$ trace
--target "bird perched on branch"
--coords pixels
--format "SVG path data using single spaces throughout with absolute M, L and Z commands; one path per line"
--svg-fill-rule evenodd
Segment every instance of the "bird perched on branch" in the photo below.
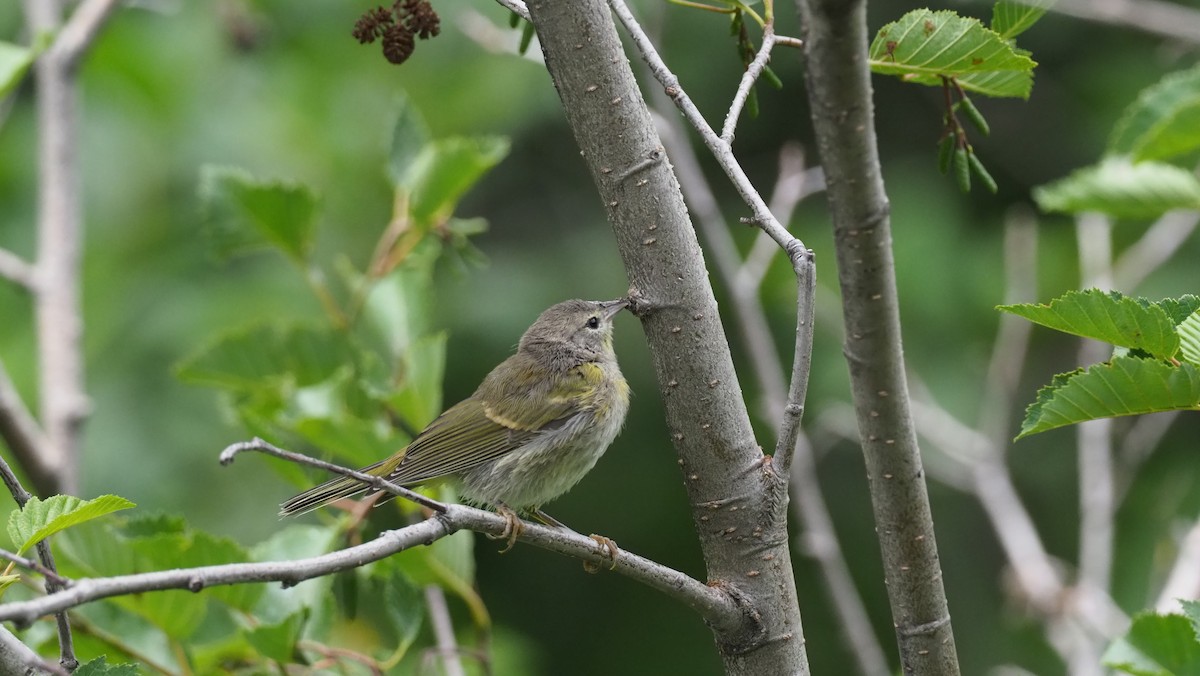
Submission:
M 560 525 L 539 509 L 574 486 L 595 464 L 619 432 L 629 407 L 629 388 L 618 366 L 612 343 L 612 319 L 629 302 L 568 300 L 546 309 L 522 336 L 516 353 L 494 368 L 470 397 L 446 410 L 397 453 L 360 471 L 406 487 L 448 477 L 457 478 L 464 501 L 494 508 L 509 521 L 500 538 L 506 538 L 510 548 L 522 529 L 517 513 L 531 513 L 551 525 Z M 367 485 L 351 477 L 339 477 L 302 493 L 281 504 L 281 515 L 301 514 L 367 490 Z

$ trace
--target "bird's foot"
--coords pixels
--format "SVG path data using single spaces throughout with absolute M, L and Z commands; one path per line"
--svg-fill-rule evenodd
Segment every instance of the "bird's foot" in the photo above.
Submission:
M 506 523 L 504 528 L 499 534 L 495 535 L 488 534 L 487 537 L 494 540 L 506 540 L 506 546 L 499 553 L 503 554 L 512 549 L 516 541 L 524 530 L 524 525 L 515 511 L 505 505 L 501 504 L 496 506 L 496 512 L 505 519 Z
M 620 552 L 619 548 L 613 540 L 603 535 L 592 534 L 588 536 L 605 550 L 606 555 L 610 562 L 609 570 L 615 570 Z M 585 561 L 583 565 L 586 572 L 595 574 L 599 571 L 599 566 L 593 562 Z

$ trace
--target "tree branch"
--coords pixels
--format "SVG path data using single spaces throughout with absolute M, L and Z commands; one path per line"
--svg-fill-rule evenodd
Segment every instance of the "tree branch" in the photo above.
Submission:
M 883 184 L 874 128 L 870 74 L 865 56 L 868 43 L 865 0 L 797 0 L 806 46 L 807 90 L 831 208 L 842 293 L 845 334 L 844 350 L 850 370 L 852 391 L 870 486 L 876 526 L 883 557 L 887 588 L 904 671 L 925 674 L 959 674 L 959 670 L 922 465 L 914 427 L 904 369 L 890 227 L 889 207 Z
M 0 436 L 23 468 L 37 491 L 43 494 L 52 494 L 57 484 L 56 479 L 58 468 L 50 464 L 44 450 L 47 445 L 45 436 L 37 422 L 24 404 L 2 361 L 0 361 Z
M 754 437 L 701 252 L 674 175 L 662 157 L 661 144 L 621 46 L 610 13 L 601 0 L 547 0 L 529 5 L 545 60 L 581 152 L 607 210 L 630 281 L 634 312 L 642 321 L 666 408 L 666 420 L 678 453 L 710 582 L 744 600 L 759 619 L 737 631 L 715 628 L 716 641 L 728 674 L 804 673 L 808 671 L 786 533 L 786 491 L 775 492 L 782 479 L 767 463 Z M 705 123 L 707 141 L 725 149 L 722 164 L 743 177 L 738 192 L 762 205 L 755 218 L 796 256 L 796 265 L 811 264 L 805 249 L 775 221 L 718 138 Z M 662 72 L 661 62 L 623 3 L 613 0 L 610 5 L 655 70 Z M 683 94 L 676 84 L 670 94 L 678 101 Z
M 692 147 L 688 144 L 678 116 L 662 114 L 655 115 L 669 157 L 673 160 L 683 193 L 704 236 L 719 275 L 733 298 L 732 309 L 746 344 L 746 352 L 761 390 L 763 416 L 775 427 L 782 427 L 787 403 L 787 385 L 781 360 L 759 295 L 761 276 L 742 275 L 745 265 L 739 265 L 736 246 Z M 863 676 L 882 676 L 888 673 L 887 661 L 853 581 L 843 555 L 816 474 L 816 462 L 805 433 L 799 430 L 793 451 L 780 457 L 796 457 L 791 471 L 775 467 L 780 474 L 791 477 L 791 496 L 804 531 L 798 537 L 812 545 L 802 550 L 816 560 L 827 583 L 826 588 L 842 626 L 846 643 Z M 811 192 L 803 190 L 805 171 L 802 162 L 795 162 L 798 150 L 785 148 L 781 154 L 780 171 L 770 210 L 787 223 L 796 203 Z M 758 240 L 768 253 L 762 263 L 763 269 L 779 247 L 761 231 Z M 670 105 L 663 91 L 655 90 L 656 108 Z M 807 306 L 798 303 L 799 308 L 815 306 L 815 299 L 809 299 Z
M 0 673 L 9 674 L 24 674 L 47 673 L 59 676 L 68 676 L 69 672 L 61 666 L 48 663 L 22 642 L 5 627 L 0 626 Z
M 1179 40 L 1193 44 L 1200 43 L 1200 12 L 1181 4 L 1159 0 L 1058 0 L 1050 4 L 1049 9 L 1068 16 L 1124 28 L 1133 28 L 1165 38 Z
M 60 31 L 52 47 L 59 55 L 63 67 L 73 72 L 77 67 L 96 38 L 107 19 L 116 8 L 121 0 L 84 0 L 76 9 Z
M 444 676 L 466 676 L 460 658 L 453 625 L 442 589 L 433 583 L 424 587 L 424 593 L 426 605 L 435 636 L 438 653 L 443 657 Z
M 36 268 L 14 253 L 0 247 L 0 276 L 22 287 L 28 291 L 36 291 Z
M 69 620 L 65 612 L 56 612 L 56 622 L 60 647 L 60 665 L 68 671 L 73 671 L 79 664 L 73 652 L 73 640 Z M 24 488 L 6 461 L 0 455 L 0 478 L 8 489 L 19 507 L 23 508 L 32 497 Z M 46 577 L 45 584 L 47 592 L 54 593 L 61 588 L 54 559 L 47 538 L 37 542 L 36 549 L 43 566 L 54 574 Z
M 727 145 L 732 145 L 736 128 L 743 108 L 755 83 L 761 75 L 771 57 L 771 52 L 775 45 L 776 39 L 773 23 L 769 23 L 763 28 L 762 43 L 755 57 L 747 67 L 740 82 L 725 119 L 720 138 Z

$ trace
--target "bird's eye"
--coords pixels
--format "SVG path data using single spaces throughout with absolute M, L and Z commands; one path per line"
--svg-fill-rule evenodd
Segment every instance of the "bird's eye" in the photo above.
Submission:
M 599 328 L 600 324 L 600 319 L 596 316 L 592 316 L 587 320 L 586 324 L 587 328 L 591 329 L 595 329 Z

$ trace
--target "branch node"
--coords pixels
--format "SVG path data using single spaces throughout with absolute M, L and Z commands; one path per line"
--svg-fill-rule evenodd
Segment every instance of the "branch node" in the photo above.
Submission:
M 656 165 L 661 163 L 664 156 L 664 152 L 662 148 L 658 147 L 646 153 L 644 158 L 633 164 L 617 176 L 617 182 L 621 183 L 633 175 L 639 173 Z
M 197 576 L 190 579 L 189 580 L 186 587 L 188 591 L 195 593 L 202 591 L 205 587 L 205 582 L 201 577 Z
M 741 613 L 743 620 L 743 630 L 734 634 L 736 641 L 723 643 L 722 650 L 723 654 L 738 655 L 749 653 L 763 644 L 767 638 L 767 629 L 764 623 L 760 612 L 754 604 L 751 596 L 729 581 L 717 579 L 709 581 L 708 586 L 720 591 L 731 599 L 736 609 Z M 718 632 L 718 636 L 727 635 Z

